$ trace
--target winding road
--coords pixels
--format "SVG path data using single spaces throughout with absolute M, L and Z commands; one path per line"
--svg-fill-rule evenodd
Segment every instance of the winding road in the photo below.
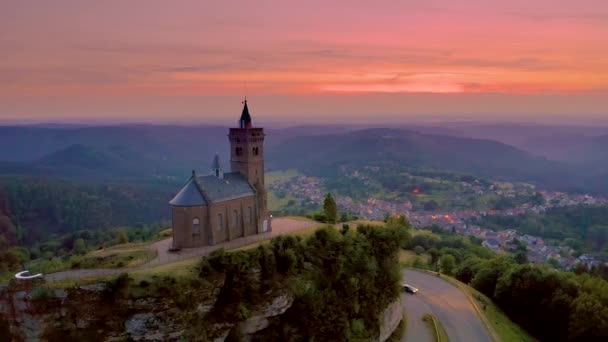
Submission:
M 402 341 L 434 341 L 430 331 L 421 319 L 424 314 L 431 313 L 441 322 L 451 342 L 493 342 L 490 334 L 478 316 L 467 295 L 458 288 L 440 277 L 423 272 L 412 270 L 403 270 L 404 281 L 420 290 L 414 295 L 407 294 L 404 301 L 405 311 L 407 315 L 407 329 Z

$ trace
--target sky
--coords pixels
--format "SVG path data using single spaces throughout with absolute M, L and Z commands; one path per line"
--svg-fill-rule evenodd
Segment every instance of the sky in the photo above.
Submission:
M 135 122 L 216 123 L 234 119 L 240 112 L 242 99 L 247 96 L 254 119 L 264 122 L 352 122 L 460 120 L 608 123 L 608 1 L 602 0 L 462 0 L 326 1 L 209 0 L 173 1 L 3 0 L 0 4 L 0 122 Z

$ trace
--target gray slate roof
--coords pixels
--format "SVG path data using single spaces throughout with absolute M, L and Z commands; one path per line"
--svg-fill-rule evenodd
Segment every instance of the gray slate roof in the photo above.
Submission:
M 203 196 L 200 191 L 195 181 L 194 177 L 191 177 L 187 184 L 181 189 L 169 203 L 170 205 L 175 206 L 198 206 L 205 205 L 208 203 Z
M 212 175 L 191 178 L 185 186 L 180 191 L 168 204 L 175 206 L 198 206 L 205 205 L 211 202 L 221 202 L 255 195 L 255 190 L 241 173 L 237 172 L 224 173 L 224 178 L 220 179 Z

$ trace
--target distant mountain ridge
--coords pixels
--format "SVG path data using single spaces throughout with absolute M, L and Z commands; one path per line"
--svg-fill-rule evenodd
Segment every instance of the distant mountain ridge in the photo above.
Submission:
M 295 167 L 313 174 L 320 174 L 330 169 L 336 169 L 340 164 L 369 165 L 384 161 L 393 161 L 409 167 L 422 168 L 431 168 L 472 174 L 484 177 L 529 181 L 554 186 L 568 178 L 572 171 L 568 165 L 548 160 L 499 142 L 488 140 L 426 134 L 400 129 L 369 129 L 341 134 L 310 137 L 295 137 L 269 149 L 268 160 L 269 167 L 279 169 L 290 167 Z
M 550 188 L 608 193 L 607 169 L 608 165 L 608 135 L 589 137 L 584 143 L 590 157 L 579 163 L 554 161 L 534 155 L 519 148 L 492 140 L 467 137 L 445 129 L 362 128 L 355 126 L 301 126 L 281 129 L 266 129 L 266 167 L 272 169 L 297 168 L 314 175 L 339 176 L 338 167 L 342 164 L 365 165 L 372 163 L 390 162 L 415 168 L 424 168 L 467 173 L 486 178 L 528 181 Z M 99 127 L 0 127 L 0 174 L 56 176 L 60 177 L 125 178 L 158 176 L 187 177 L 193 168 L 203 173 L 209 172 L 213 154 L 218 153 L 228 168 L 228 150 L 227 127 L 209 126 L 167 126 L 134 125 Z

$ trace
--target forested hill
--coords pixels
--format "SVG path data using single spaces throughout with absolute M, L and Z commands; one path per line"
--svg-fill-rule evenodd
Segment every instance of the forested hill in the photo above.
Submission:
M 157 223 L 169 219 L 168 199 L 176 190 L 176 184 L 151 183 L 118 183 L 96 184 L 45 178 L 23 177 L 0 177 L 0 241 L 0 245 L 30 245 L 46 240 L 51 236 L 71 233 L 82 230 L 97 230 L 120 226 Z
M 379 128 L 369 129 L 354 126 L 336 127 L 303 126 L 279 129 L 266 128 L 266 166 L 271 169 L 297 168 L 306 173 L 328 176 L 340 176 L 336 171 L 343 164 L 366 165 L 370 163 L 392 164 L 414 168 L 467 173 L 492 179 L 528 181 L 550 188 L 601 193 L 608 193 L 605 168 L 596 166 L 608 161 L 608 155 L 600 152 L 604 137 L 598 137 L 593 149 L 595 164 L 571 164 L 544 159 L 497 141 L 445 135 L 420 133 L 412 130 Z M 124 125 L 126 126 L 49 128 L 39 127 L 0 127 L 0 162 L 0 175 L 28 175 L 95 179 L 131 179 L 135 177 L 186 177 L 192 169 L 207 173 L 213 155 L 218 153 L 226 165 L 229 151 L 226 127 L 197 125 L 183 126 Z
M 71 177 L 80 176 L 94 177 L 98 176 L 120 178 L 136 174 L 142 176 L 151 174 L 180 176 L 189 174 L 192 169 L 208 169 L 214 154 L 226 155 L 228 151 L 227 128 L 212 126 L 163 126 L 133 125 L 131 126 L 49 128 L 31 127 L 0 127 L 0 174 L 17 174 L 63 176 Z
M 320 175 L 327 175 L 337 171 L 341 165 L 386 165 L 388 161 L 414 168 L 428 168 L 473 174 L 482 177 L 514 180 L 529 181 L 547 186 L 564 188 L 579 185 L 571 182 L 572 168 L 565 164 L 537 157 L 508 145 L 489 140 L 422 134 L 411 131 L 395 129 L 370 129 L 345 133 L 311 137 L 296 137 L 268 149 L 268 167 L 280 169 L 290 167 L 295 167 L 309 173 Z

